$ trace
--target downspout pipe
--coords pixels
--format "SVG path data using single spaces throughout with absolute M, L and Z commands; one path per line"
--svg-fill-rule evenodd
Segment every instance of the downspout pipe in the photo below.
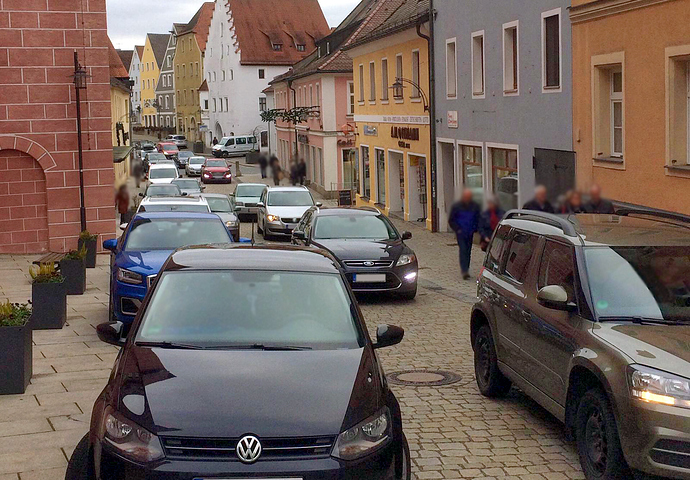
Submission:
M 434 27 L 435 13 L 433 0 L 429 0 L 429 30 L 430 34 L 428 36 L 422 33 L 421 28 L 422 24 L 418 22 L 416 29 L 418 36 L 425 39 L 428 45 L 429 95 L 430 138 L 430 173 L 431 195 L 431 210 L 432 232 L 439 232 L 437 180 L 437 154 L 436 131 L 436 113 L 435 90 L 435 62 L 434 39 Z

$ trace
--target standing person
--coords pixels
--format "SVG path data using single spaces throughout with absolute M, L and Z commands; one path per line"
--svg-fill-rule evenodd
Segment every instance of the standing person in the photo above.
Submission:
M 212 142 L 212 146 L 216 146 L 219 142 L 217 138 L 217 137 L 214 136 Z
M 277 186 L 280 184 L 281 176 L 282 174 L 280 164 L 278 158 L 274 156 L 271 156 L 270 163 L 274 185 Z
M 470 277 L 469 272 L 474 233 L 478 230 L 480 211 L 479 205 L 473 201 L 472 193 L 469 189 L 465 189 L 462 194 L 461 199 L 452 206 L 449 218 L 449 225 L 456 234 L 459 250 L 460 265 L 463 279 L 468 280 Z
M 546 187 L 542 185 L 540 185 L 535 188 L 535 194 L 533 199 L 526 203 L 523 207 L 524 210 L 530 210 L 543 212 L 548 213 L 555 213 L 555 210 L 551 204 L 548 199 L 548 193 Z
M 120 223 L 124 223 L 123 220 L 129 209 L 130 200 L 130 196 L 126 184 L 119 187 L 116 195 L 115 202 L 117 210 L 120 216 Z
M 481 242 L 480 244 L 483 251 L 486 251 L 494 232 L 502 218 L 504 217 L 505 211 L 501 209 L 494 197 L 489 197 L 486 202 L 487 206 L 486 210 L 480 214 L 478 228 L 481 238 Z
M 138 189 L 140 187 L 141 179 L 143 175 L 143 169 L 144 171 L 142 160 L 135 160 L 134 162 L 132 174 L 135 178 L 136 186 Z
M 601 187 L 595 183 L 590 190 L 590 201 L 583 206 L 586 213 L 597 214 L 614 214 L 615 210 L 611 202 L 602 198 L 601 193 Z
M 291 162 L 290 169 L 290 177 L 291 183 L 293 186 L 297 185 L 297 184 L 299 180 L 299 164 L 297 160 L 296 159 Z
M 299 167 L 298 171 L 299 181 L 300 185 L 305 185 L 305 182 L 307 174 L 307 166 L 305 161 L 302 157 L 299 162 Z
M 582 204 L 582 197 L 580 192 L 575 190 L 576 191 L 571 191 L 564 204 L 562 209 L 562 213 L 567 214 L 576 214 L 585 213 L 584 207 Z
M 263 179 L 267 178 L 266 169 L 267 171 L 268 161 L 267 157 L 263 154 L 262 153 L 259 157 L 258 162 L 260 167 L 261 173 L 261 178 Z

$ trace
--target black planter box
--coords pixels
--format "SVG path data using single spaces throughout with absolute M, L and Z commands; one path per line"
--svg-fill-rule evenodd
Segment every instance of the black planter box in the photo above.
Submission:
M 31 325 L 34 330 L 61 329 L 66 322 L 67 315 L 66 286 L 64 281 L 61 283 L 33 283 L 32 288 L 32 305 L 33 311 Z
M 97 244 L 97 240 L 95 239 L 85 241 L 80 238 L 78 241 L 78 250 L 80 250 L 85 243 L 86 247 L 87 253 L 85 261 L 86 265 L 86 268 L 95 268 L 96 264 Z
M 59 262 L 61 273 L 65 279 L 65 288 L 67 295 L 82 295 L 86 289 L 86 269 L 85 260 L 68 259 L 64 259 Z
M 15 394 L 23 394 L 29 384 L 32 374 L 32 335 L 31 320 L 23 326 L 9 327 L 0 327 L 0 395 Z

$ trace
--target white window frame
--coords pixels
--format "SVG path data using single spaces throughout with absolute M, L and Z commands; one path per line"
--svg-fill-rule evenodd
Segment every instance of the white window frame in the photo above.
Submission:
M 445 65 L 446 69 L 446 98 L 449 99 L 457 99 L 458 81 L 457 56 L 457 41 L 456 37 L 446 39 L 446 61 Z M 453 58 L 451 59 L 449 55 L 449 49 L 452 44 L 453 48 Z M 452 65 L 448 64 L 452 59 Z
M 396 53 L 396 82 L 400 78 L 404 78 L 404 59 L 402 53 Z M 396 96 L 396 92 L 394 90 L 394 97 L 395 103 L 400 103 L 398 104 L 404 103 L 404 89 L 400 89 L 400 95 Z
M 364 105 L 365 101 L 364 83 L 364 66 L 363 64 L 359 64 L 359 91 L 358 102 L 360 105 Z
M 315 86 L 315 92 L 316 96 L 315 101 L 316 106 L 319 107 L 321 106 L 321 94 L 320 83 L 316 83 Z
M 347 81 L 348 95 L 348 111 L 347 116 L 354 116 L 355 110 L 356 99 L 356 95 L 354 85 L 354 81 Z
M 376 103 L 376 97 L 377 99 L 376 90 L 376 79 L 375 75 L 376 71 L 375 72 L 376 65 L 374 61 L 370 61 L 369 64 L 369 104 L 372 105 Z
M 610 102 L 610 117 L 609 121 L 610 135 L 610 154 L 612 158 L 623 158 L 625 146 L 625 118 L 624 97 L 625 87 L 622 69 L 613 69 L 609 72 L 610 78 L 609 82 L 610 86 L 609 98 Z M 621 133 L 622 152 L 615 151 L 615 143 L 614 141 L 616 128 L 620 129 Z M 620 104 L 621 114 L 621 123 L 620 127 L 615 127 L 615 116 L 614 107 L 616 104 Z M 621 92 L 614 92 L 614 83 L 613 78 L 616 73 L 621 73 Z
M 518 96 L 520 89 L 520 36 L 519 21 L 515 21 L 503 24 L 503 86 L 504 96 Z M 516 49 L 514 56 L 512 51 L 508 52 L 509 40 L 507 35 L 508 31 L 514 29 L 515 33 L 515 43 L 510 41 L 511 51 L 513 47 Z M 511 70 L 508 69 L 509 66 L 513 66 Z M 512 84 L 515 80 L 515 85 Z
M 563 86 L 563 27 L 562 8 L 558 8 L 541 13 L 541 40 L 542 88 L 542 93 L 561 93 Z M 553 16 L 558 16 L 559 26 L 559 85 L 556 87 L 546 85 L 546 19 Z
M 483 30 L 471 33 L 471 59 L 472 99 L 486 99 L 486 70 L 485 66 L 486 48 L 486 42 L 485 31 Z M 475 42 L 478 37 L 482 37 L 482 47 L 481 56 L 482 54 L 480 69 L 481 67 L 481 79 L 482 87 L 481 91 L 476 88 L 476 84 L 478 80 L 477 75 L 475 62 L 476 62 Z
M 690 59 L 686 63 L 686 81 L 687 93 L 686 114 L 687 118 L 686 121 L 687 133 L 686 142 L 687 150 L 686 165 L 690 165 Z
M 388 93 L 389 86 L 388 63 L 387 57 L 381 58 L 381 71 L 382 75 L 381 88 L 381 104 L 389 104 L 389 91 Z
M 411 53 L 412 81 L 415 84 L 419 86 L 419 87 L 412 86 L 411 91 L 411 101 L 416 103 L 422 101 L 421 88 L 420 82 L 421 80 L 421 55 L 419 49 L 413 49 Z M 416 66 L 415 63 L 415 57 L 416 59 Z

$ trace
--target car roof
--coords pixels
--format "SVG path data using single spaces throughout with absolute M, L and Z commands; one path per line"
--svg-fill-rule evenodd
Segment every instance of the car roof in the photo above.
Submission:
M 149 166 L 151 170 L 160 169 L 169 169 L 174 165 L 171 163 L 157 163 Z
M 205 199 L 198 196 L 172 197 L 160 196 L 162 197 L 146 197 L 142 200 L 142 204 L 173 204 L 177 205 L 192 204 L 207 204 L 207 201 Z
M 278 191 L 310 191 L 306 188 L 308 187 L 300 186 L 280 186 L 270 187 L 269 185 L 268 190 L 269 192 Z
M 283 245 L 267 245 L 255 246 L 243 244 L 223 244 L 221 245 L 189 246 L 179 249 L 172 254 L 164 270 L 217 270 L 232 269 L 278 271 L 293 271 L 317 273 L 339 274 L 338 262 L 326 252 L 306 247 Z
M 268 188 L 268 186 L 264 184 L 260 183 L 240 183 L 242 184 L 238 184 L 237 187 L 250 186 L 257 187 Z
M 216 214 L 203 212 L 141 212 L 143 213 L 138 213 L 134 216 L 133 221 L 140 219 L 156 220 L 157 219 L 191 219 L 214 220 L 221 221 L 219 217 Z
M 227 199 L 229 195 L 218 193 L 201 193 L 194 196 L 204 199 L 202 198 L 223 198 Z
M 365 207 L 341 207 L 315 207 L 317 216 L 351 216 L 355 215 L 362 216 L 379 216 L 383 214 L 379 211 Z

